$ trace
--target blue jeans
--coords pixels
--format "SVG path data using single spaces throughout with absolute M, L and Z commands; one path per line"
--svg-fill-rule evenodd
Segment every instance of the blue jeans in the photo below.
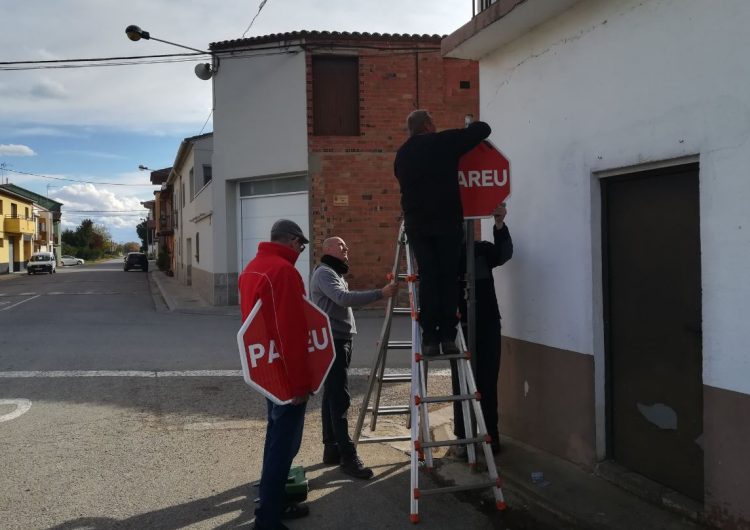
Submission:
M 348 420 L 347 416 L 351 401 L 348 384 L 348 376 L 347 372 L 351 360 L 352 344 L 351 339 L 335 339 L 334 343 L 336 355 L 334 362 L 324 384 L 324 390 L 321 408 L 323 441 L 325 446 L 336 446 L 344 462 L 356 456 L 356 450 L 348 431 Z
M 264 451 L 262 472 L 259 490 L 260 502 L 255 512 L 256 520 L 256 528 L 275 529 L 279 526 L 281 513 L 285 505 L 285 485 L 292 462 L 300 447 L 303 432 L 306 403 L 299 405 L 277 405 L 267 399 L 268 411 L 268 420 Z

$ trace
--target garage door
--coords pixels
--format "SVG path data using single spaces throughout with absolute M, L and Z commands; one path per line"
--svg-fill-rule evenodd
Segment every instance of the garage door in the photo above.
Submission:
M 241 199 L 241 237 L 242 245 L 240 270 L 244 269 L 248 262 L 255 257 L 259 243 L 263 241 L 269 241 L 271 228 L 274 222 L 282 218 L 289 219 L 297 223 L 309 238 L 308 207 L 308 196 L 307 192 L 287 194 L 266 196 L 262 195 Z M 310 269 L 310 254 L 309 245 L 297 260 L 296 266 L 302 277 L 307 291 Z

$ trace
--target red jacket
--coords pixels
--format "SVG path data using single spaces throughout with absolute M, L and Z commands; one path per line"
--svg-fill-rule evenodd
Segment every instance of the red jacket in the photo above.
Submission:
M 305 294 L 304 283 L 299 273 L 294 266 L 299 254 L 291 248 L 272 242 L 261 242 L 256 257 L 249 262 L 238 278 L 242 318 L 243 323 L 259 298 L 262 300 L 262 309 L 264 320 L 271 329 L 267 329 L 269 336 L 275 338 L 279 348 L 280 359 L 286 371 L 293 396 L 305 396 L 311 392 L 311 379 L 307 365 L 308 353 L 308 328 L 306 321 L 303 298 Z

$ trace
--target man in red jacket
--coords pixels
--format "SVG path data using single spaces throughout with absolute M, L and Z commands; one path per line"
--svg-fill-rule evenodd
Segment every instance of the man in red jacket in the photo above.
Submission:
M 250 261 L 238 278 L 241 310 L 243 322 L 258 300 L 262 301 L 261 311 L 269 329 L 268 334 L 279 338 L 281 361 L 284 365 L 293 397 L 291 404 L 278 405 L 267 399 L 268 419 L 259 494 L 259 505 L 255 512 L 255 529 L 286 529 L 279 519 L 303 517 L 309 513 L 309 507 L 302 505 L 285 503 L 285 485 L 292 462 L 300 447 L 303 432 L 306 404 L 311 391 L 311 379 L 307 363 L 308 330 L 305 321 L 303 297 L 305 293 L 303 280 L 294 265 L 308 241 L 298 224 L 283 218 L 274 224 L 271 231 L 271 242 L 260 242 L 256 257 Z

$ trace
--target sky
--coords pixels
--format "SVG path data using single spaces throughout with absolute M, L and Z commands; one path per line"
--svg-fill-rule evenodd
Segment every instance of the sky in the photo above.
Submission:
M 63 229 L 75 229 L 86 216 L 107 227 L 116 242 L 137 241 L 135 226 L 146 214 L 140 202 L 152 199 L 155 187 L 149 184 L 149 172 L 138 170 L 139 165 L 154 169 L 172 166 L 181 139 L 213 130 L 210 118 L 212 107 L 211 82 L 199 80 L 193 73 L 194 65 L 207 59 L 188 58 L 185 62 L 100 67 L 11 70 L 14 66 L 0 64 L 0 179 L 63 202 Z M 181 49 L 151 40 L 129 41 L 123 30 L 134 23 L 157 38 L 204 50 L 212 42 L 301 30 L 353 31 L 389 33 L 449 34 L 471 19 L 471 0 L 243 0 L 2 0 L 4 27 L 0 35 L 0 62 L 111 57 L 181 53 Z

